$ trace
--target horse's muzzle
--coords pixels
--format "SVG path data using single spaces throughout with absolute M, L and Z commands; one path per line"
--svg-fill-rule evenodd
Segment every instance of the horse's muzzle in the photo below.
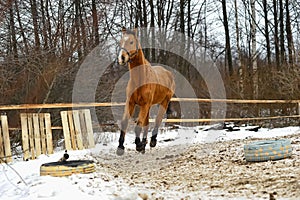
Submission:
M 119 65 L 126 65 L 127 62 L 126 61 L 125 57 L 122 55 L 121 55 L 118 60 Z

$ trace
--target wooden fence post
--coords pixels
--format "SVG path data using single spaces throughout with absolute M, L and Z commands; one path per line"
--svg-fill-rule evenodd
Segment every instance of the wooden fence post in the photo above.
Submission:
M 12 157 L 10 141 L 9 134 L 8 123 L 7 116 L 5 115 L 1 115 L 1 120 L 0 135 L 1 141 L 0 145 L 3 146 L 4 144 L 4 149 L 2 147 L 0 150 L 0 156 L 4 159 L 0 159 L 3 160 L 7 162 L 11 162 L 12 161 Z M 1 130 L 2 128 L 2 132 Z M 4 150 L 4 152 L 2 151 Z
M 0 125 L 0 158 L 1 156 L 0 164 L 3 159 L 4 161 L 4 148 L 3 141 L 2 132 L 2 128 Z

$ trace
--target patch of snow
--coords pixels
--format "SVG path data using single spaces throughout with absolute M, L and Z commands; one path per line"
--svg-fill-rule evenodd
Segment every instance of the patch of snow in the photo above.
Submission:
M 196 196 L 202 199 L 206 199 L 207 192 L 202 189 L 198 192 L 183 193 L 178 191 L 174 187 L 167 190 L 161 190 L 158 188 L 153 189 L 150 185 L 143 184 L 137 185 L 131 185 L 119 177 L 115 177 L 104 170 L 99 170 L 90 174 L 77 174 L 67 177 L 60 177 L 40 176 L 40 166 L 45 163 L 58 161 L 65 151 L 61 149 L 52 155 L 41 155 L 36 160 L 24 161 L 18 158 L 8 165 L 3 163 L 0 166 L 0 199 L 10 200 L 55 199 L 113 199 L 126 200 L 141 199 L 146 196 L 151 194 L 155 194 L 159 197 L 168 197 L 168 199 L 177 199 L 186 198 L 195 199 Z M 165 129 L 158 136 L 158 148 L 165 148 L 178 145 L 188 145 L 200 143 L 206 143 L 239 139 L 256 138 L 266 138 L 284 136 L 300 132 L 299 127 L 289 127 L 272 129 L 262 128 L 258 129 L 257 132 L 247 130 L 252 127 L 246 126 L 239 127 L 240 130 L 236 131 L 217 130 L 208 126 L 184 127 L 180 127 L 171 130 Z M 75 151 L 69 151 L 70 159 L 74 160 L 81 159 L 94 159 L 91 155 L 103 152 L 110 152 L 115 151 L 118 144 L 116 139 L 104 144 L 97 144 L 94 149 Z M 129 132 L 126 136 L 125 146 L 128 154 L 135 150 L 134 139 L 135 135 Z M 219 197 L 222 191 L 216 191 L 216 195 Z M 150 151 L 148 145 L 145 151 Z M 211 192 L 209 196 L 215 196 Z M 116 133 L 111 133 L 115 137 Z

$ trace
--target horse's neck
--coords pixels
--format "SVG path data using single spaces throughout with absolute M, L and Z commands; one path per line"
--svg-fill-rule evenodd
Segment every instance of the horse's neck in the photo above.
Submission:
M 135 84 L 140 86 L 143 85 L 143 84 L 149 76 L 150 75 L 151 67 L 150 63 L 146 60 L 143 53 L 141 49 L 140 49 L 137 55 L 133 58 L 129 64 L 130 73 L 131 79 Z
M 136 67 L 144 67 L 146 68 L 150 66 L 150 64 L 145 58 L 143 53 L 141 49 L 139 49 L 138 52 L 138 54 L 133 58 L 129 64 L 129 68 L 130 70 Z

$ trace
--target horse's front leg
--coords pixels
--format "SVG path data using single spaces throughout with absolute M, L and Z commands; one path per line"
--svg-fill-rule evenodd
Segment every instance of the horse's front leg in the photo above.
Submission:
M 128 125 L 128 121 L 131 116 L 132 116 L 134 109 L 135 104 L 129 101 L 127 101 L 125 107 L 125 109 L 123 117 L 121 123 L 121 130 L 119 139 L 119 143 L 116 154 L 120 156 L 124 154 L 125 147 L 124 146 L 125 136 Z
M 147 137 L 149 122 L 149 112 L 150 106 L 146 105 L 147 106 L 143 106 L 140 108 L 140 112 L 138 118 L 137 124 L 135 128 L 136 140 L 135 138 L 136 150 L 143 153 L 145 152 L 145 147 L 147 143 Z M 141 142 L 140 135 L 143 128 L 144 129 L 143 138 Z
M 138 144 L 137 145 L 137 150 L 141 152 L 141 153 L 145 153 L 145 149 L 147 142 L 147 138 L 149 126 L 149 118 L 148 116 L 146 124 L 148 124 L 143 127 L 143 136 L 142 141 Z

